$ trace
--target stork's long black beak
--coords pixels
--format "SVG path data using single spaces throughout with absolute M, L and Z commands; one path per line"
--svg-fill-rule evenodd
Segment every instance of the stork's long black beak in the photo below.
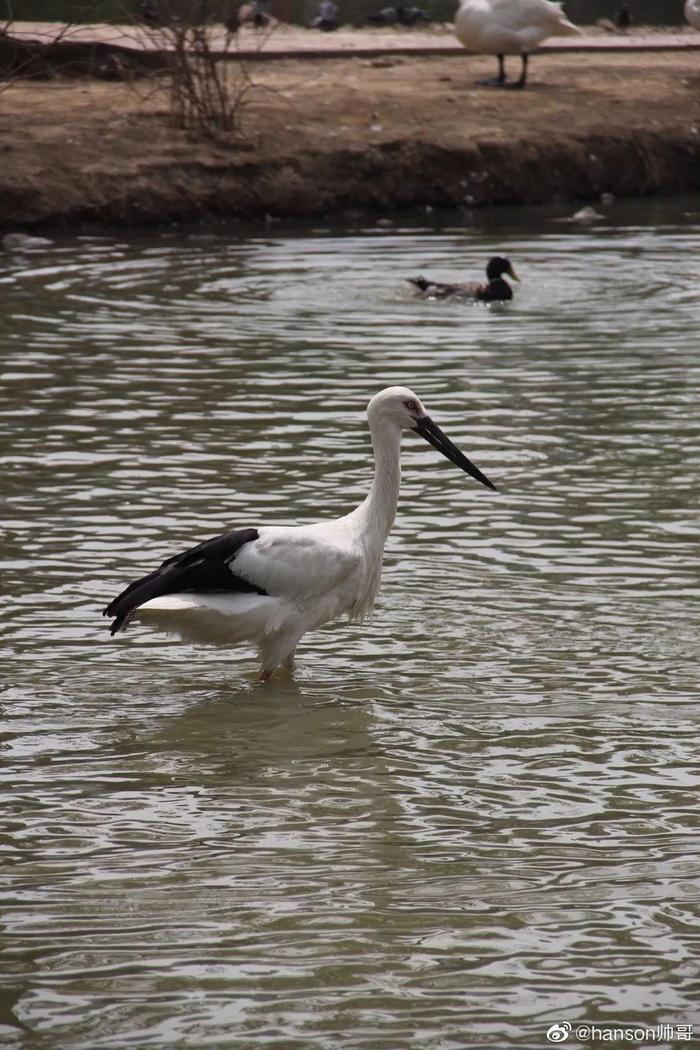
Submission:
M 492 490 L 497 491 L 496 487 L 450 440 L 429 416 L 423 416 L 417 420 L 414 430 L 449 460 L 471 476 Z

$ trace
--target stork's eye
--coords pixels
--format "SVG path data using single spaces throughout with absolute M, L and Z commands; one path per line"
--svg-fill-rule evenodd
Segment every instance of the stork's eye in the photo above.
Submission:
M 405 402 L 405 406 L 410 410 L 414 411 L 417 407 L 416 402 L 412 400 L 409 400 Z

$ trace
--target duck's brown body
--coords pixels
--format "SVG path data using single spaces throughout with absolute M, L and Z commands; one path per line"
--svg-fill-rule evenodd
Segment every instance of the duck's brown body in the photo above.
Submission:
M 458 299 L 487 302 L 508 301 L 513 298 L 513 291 L 508 282 L 503 279 L 503 274 L 507 274 L 515 280 L 519 280 L 508 259 L 503 257 L 494 257 L 489 261 L 486 270 L 488 280 L 486 283 L 472 282 L 445 283 L 430 280 L 421 276 L 406 279 L 414 286 L 416 297 L 435 300 Z
M 431 281 L 421 276 L 407 279 L 416 288 L 416 297 L 427 299 L 463 299 L 489 302 L 494 301 L 506 301 L 512 299 L 513 295 L 512 290 L 506 281 L 501 279 L 487 284 L 468 282 L 451 284 Z

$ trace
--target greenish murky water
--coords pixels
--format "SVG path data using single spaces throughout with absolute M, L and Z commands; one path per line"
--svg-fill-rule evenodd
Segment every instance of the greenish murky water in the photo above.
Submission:
M 591 228 L 553 221 L 557 211 L 524 209 L 368 228 L 160 233 L 57 241 L 49 248 L 0 256 L 0 489 L 3 499 L 2 756 L 3 936 L 0 954 L 3 1047 L 134 1050 L 191 1046 L 385 1050 L 544 1046 L 551 1023 L 700 1024 L 698 901 L 698 477 L 700 473 L 699 200 L 616 204 Z M 397 381 L 414 387 L 449 434 L 503 490 L 497 496 L 469 481 L 417 438 L 406 437 L 403 500 L 387 550 L 383 595 L 371 626 L 330 625 L 301 643 L 297 680 L 256 686 L 252 653 L 182 646 L 138 627 L 111 641 L 99 610 L 128 581 L 179 549 L 230 526 L 311 521 L 343 512 L 364 496 L 371 472 L 363 405 L 379 387 Z M 415 302 L 402 283 L 403 275 L 474 276 L 494 250 L 507 252 L 523 277 L 513 305 L 494 307 Z

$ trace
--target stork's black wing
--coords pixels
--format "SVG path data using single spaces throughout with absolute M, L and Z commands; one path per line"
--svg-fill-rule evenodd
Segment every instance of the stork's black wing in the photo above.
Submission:
M 232 565 L 238 552 L 244 545 L 259 538 L 258 529 L 248 528 L 230 532 L 203 542 L 189 550 L 168 559 L 155 571 L 132 583 L 108 605 L 103 614 L 115 618 L 109 629 L 112 635 L 126 628 L 134 610 L 152 598 L 173 593 L 225 591 L 229 592 L 267 594 L 265 590 L 245 580 L 233 571 Z

